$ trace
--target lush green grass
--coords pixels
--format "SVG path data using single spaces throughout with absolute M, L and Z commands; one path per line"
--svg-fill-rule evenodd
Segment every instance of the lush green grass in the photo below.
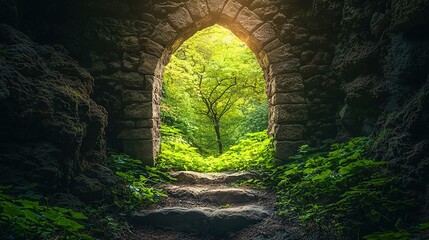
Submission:
M 202 172 L 244 171 L 260 170 L 265 169 L 270 169 L 274 167 L 275 161 L 273 157 L 273 150 L 272 139 L 267 136 L 266 132 L 260 132 L 247 134 L 238 144 L 232 147 L 226 152 L 218 157 L 212 156 L 208 157 L 204 157 L 198 153 L 197 149 L 185 141 L 179 130 L 172 127 L 162 126 L 162 132 L 163 140 L 161 146 L 161 152 L 157 162 L 157 167 L 161 169 L 170 170 L 188 170 Z

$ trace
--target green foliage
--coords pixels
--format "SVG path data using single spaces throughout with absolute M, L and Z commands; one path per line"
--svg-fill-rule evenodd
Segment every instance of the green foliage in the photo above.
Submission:
M 265 131 L 268 127 L 268 102 L 266 101 L 251 101 L 246 107 L 242 109 L 242 110 L 244 117 L 244 121 L 238 126 L 241 128 L 240 132 L 244 133 L 248 133 Z
M 386 232 L 368 235 L 363 238 L 366 240 L 408 240 L 411 235 L 408 232 L 404 231 L 400 231 L 398 232 Z
M 5 239 L 93 239 L 81 231 L 85 228 L 80 222 L 88 219 L 83 213 L 64 208 L 47 206 L 42 204 L 39 196 L 31 195 L 32 199 L 18 198 L 12 196 L 4 193 L 5 187 L 0 186 L 0 238 Z
M 161 171 L 157 168 L 148 166 L 143 167 L 143 164 L 140 160 L 134 159 L 127 155 L 123 154 L 111 154 L 108 158 L 109 166 L 126 184 L 126 188 L 117 188 L 113 190 L 115 198 L 114 202 L 117 206 L 127 210 L 131 210 L 137 207 L 143 207 L 156 202 L 167 196 L 162 190 L 156 188 L 157 184 L 167 183 L 174 180 L 168 173 Z
M 405 209 L 413 204 L 413 200 L 408 200 L 406 194 L 397 187 L 399 179 L 388 174 L 386 170 L 386 163 L 369 159 L 367 154 L 372 144 L 369 138 L 356 138 L 346 143 L 340 144 L 332 144 L 330 152 L 316 152 L 308 146 L 302 146 L 298 155 L 292 158 L 296 162 L 283 166 L 277 167 L 266 180 L 267 184 L 274 186 L 278 197 L 278 205 L 281 215 L 287 215 L 294 214 L 298 215 L 300 220 L 306 223 L 317 223 L 324 231 L 332 233 L 345 233 L 349 236 L 357 236 L 379 227 L 393 226 L 398 218 L 405 218 Z
M 241 171 L 250 170 L 257 170 L 270 169 L 274 167 L 275 161 L 273 157 L 273 151 L 272 139 L 268 137 L 265 132 L 260 132 L 247 134 L 245 138 L 241 139 L 238 144 L 232 147 L 225 153 L 218 157 L 213 156 L 207 157 L 203 157 L 198 153 L 196 148 L 191 146 L 188 142 L 185 141 L 180 131 L 172 127 L 162 126 L 161 130 L 163 138 L 161 145 L 161 152 L 157 162 L 157 166 L 162 169 L 183 170 L 189 170 L 203 172 Z
M 246 45 L 229 31 L 217 25 L 200 31 L 182 45 L 173 56 L 165 71 L 163 82 L 163 101 L 161 107 L 161 117 L 163 125 L 169 125 L 181 130 L 184 139 L 193 146 L 197 146 L 197 152 L 206 155 L 219 154 L 238 142 L 239 139 L 247 133 L 255 131 L 261 131 L 267 128 L 267 108 L 265 92 L 265 84 L 262 71 L 254 55 Z M 251 120 L 252 124 L 248 124 Z
M 104 204 L 100 205 L 98 202 L 96 206 L 89 207 L 85 209 L 90 221 L 87 227 L 90 231 L 91 235 L 98 239 L 120 240 L 121 239 L 129 239 L 128 235 L 132 232 L 132 228 L 127 221 L 126 214 L 122 212 L 122 209 L 112 209 L 111 205 Z
M 363 239 L 368 240 L 404 240 L 413 239 L 417 240 L 424 239 L 428 239 L 429 237 L 429 222 L 423 222 L 425 223 L 421 223 L 417 226 L 413 226 L 407 229 L 402 229 L 395 231 L 378 232 L 376 233 L 364 236 Z

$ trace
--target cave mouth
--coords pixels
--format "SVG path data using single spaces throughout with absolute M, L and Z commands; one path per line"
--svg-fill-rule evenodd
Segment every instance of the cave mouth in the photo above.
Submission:
M 223 157 L 223 160 L 213 160 L 223 154 L 231 156 L 231 151 L 238 154 L 246 149 L 240 148 L 241 140 L 248 139 L 250 134 L 259 132 L 260 136 L 268 137 L 267 131 L 268 125 L 268 104 L 264 74 L 255 55 L 244 42 L 227 29 L 216 24 L 198 32 L 187 40 L 173 53 L 169 62 L 165 68 L 162 81 L 161 114 L 161 146 L 160 161 L 168 161 L 173 165 L 201 165 L 200 161 L 208 161 L 212 163 L 221 161 L 227 165 L 228 157 Z M 185 163 L 192 159 L 193 163 Z M 180 169 L 182 166 L 174 166 Z

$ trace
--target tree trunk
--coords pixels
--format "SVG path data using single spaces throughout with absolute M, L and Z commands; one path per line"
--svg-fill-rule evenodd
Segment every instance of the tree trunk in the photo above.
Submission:
M 217 141 L 219 154 L 222 154 L 223 152 L 223 146 L 222 144 L 220 130 L 219 123 L 215 123 L 214 126 L 215 131 L 216 135 L 216 139 Z

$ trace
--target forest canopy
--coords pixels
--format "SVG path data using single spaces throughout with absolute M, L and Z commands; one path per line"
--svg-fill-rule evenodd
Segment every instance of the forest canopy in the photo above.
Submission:
M 183 44 L 173 55 L 170 62 L 165 69 L 163 85 L 163 99 L 161 107 L 162 125 L 179 129 L 187 142 L 197 148 L 201 155 L 220 155 L 234 145 L 248 133 L 262 131 L 267 129 L 268 110 L 263 73 L 253 53 L 247 46 L 230 31 L 218 25 L 214 25 L 197 33 Z

